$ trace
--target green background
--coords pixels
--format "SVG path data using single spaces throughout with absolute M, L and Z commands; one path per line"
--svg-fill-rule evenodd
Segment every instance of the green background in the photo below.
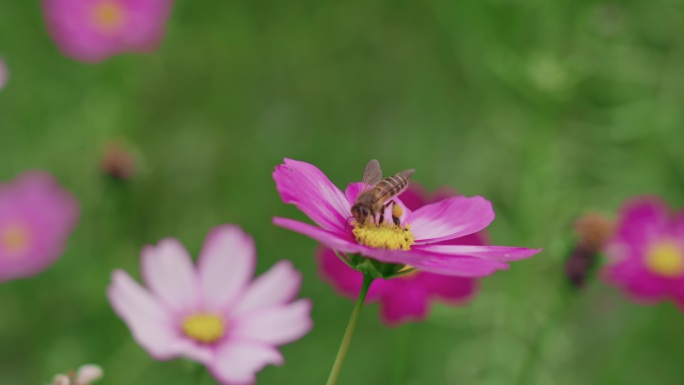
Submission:
M 387 0 L 303 1 L 178 0 L 163 44 L 156 54 L 118 56 L 93 66 L 63 57 L 45 32 L 39 1 L 0 1 L 0 52 L 10 69 L 10 83 L 0 94 L 0 180 L 8 181 L 27 169 L 50 170 L 81 201 L 82 217 L 63 258 L 39 276 L 0 285 L 0 384 L 44 384 L 55 374 L 91 361 L 105 366 L 104 384 L 195 384 L 194 366 L 185 361 L 156 362 L 133 342 L 123 322 L 114 315 L 104 295 L 112 269 L 123 268 L 139 278 L 139 249 L 166 236 L 177 237 L 196 255 L 209 228 L 224 223 L 238 223 L 257 239 L 259 274 L 281 259 L 290 259 L 305 276 L 301 296 L 313 299 L 315 328 L 306 337 L 282 348 L 287 364 L 261 371 L 258 384 L 324 384 L 352 306 L 318 278 L 313 257 L 314 241 L 271 225 L 272 216 L 305 217 L 279 199 L 271 174 L 284 156 L 317 164 L 339 187 L 359 179 L 367 160 L 377 158 L 387 172 L 415 167 L 414 181 L 431 189 L 448 184 L 467 195 L 483 195 L 492 201 L 498 217 L 489 228 L 495 244 L 545 248 L 542 253 L 483 280 L 480 296 L 466 308 L 435 307 L 427 322 L 388 329 L 379 322 L 376 304 L 365 308 L 338 384 L 507 384 L 681 384 L 684 380 L 684 316 L 670 302 L 647 308 L 630 302 L 616 290 L 596 280 L 570 302 L 562 302 L 562 262 L 572 240 L 571 224 L 576 217 L 592 209 L 612 215 L 626 198 L 645 193 L 662 195 L 674 208 L 684 206 L 684 1 L 646 1 Z M 107 142 L 123 140 L 138 157 L 138 174 L 127 183 L 116 183 L 99 174 L 99 162 Z

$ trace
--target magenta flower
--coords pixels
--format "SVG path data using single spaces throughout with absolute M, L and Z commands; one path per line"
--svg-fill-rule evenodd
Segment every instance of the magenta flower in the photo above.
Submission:
M 377 279 L 371 287 L 367 297 L 368 302 L 379 301 L 382 320 L 388 325 L 392 326 L 411 321 L 421 321 L 428 317 L 431 299 L 437 299 L 453 305 L 466 303 L 474 297 L 479 286 L 474 278 L 447 276 L 418 271 L 412 274 L 389 280 Z M 321 247 L 316 253 L 320 272 L 326 281 L 333 285 L 340 295 L 353 299 L 358 296 L 363 280 L 363 274 L 350 268 L 336 256 L 333 250 Z M 413 182 L 399 197 L 406 207 L 414 211 L 427 204 L 458 195 L 447 189 L 442 189 L 431 196 Z M 446 241 L 445 244 L 484 245 L 489 242 L 484 230 L 477 233 Z
M 0 56 L 0 90 L 2 90 L 5 86 L 8 80 L 9 74 L 8 69 L 5 63 Z
M 97 62 L 116 54 L 127 52 L 149 53 L 157 49 L 165 33 L 165 26 L 170 15 L 173 0 L 43 0 L 43 7 L 49 33 L 64 54 L 77 60 L 88 62 Z
M 302 233 L 339 252 L 366 256 L 381 262 L 410 266 L 423 271 L 443 275 L 473 277 L 486 276 L 500 269 L 508 269 L 508 262 L 530 257 L 541 250 L 513 247 L 449 244 L 445 242 L 475 233 L 487 227 L 495 217 L 490 203 L 482 197 L 452 197 L 412 210 L 399 199 L 394 199 L 396 205 L 401 206 L 400 225 L 393 225 L 391 212 L 384 216 L 385 222 L 379 225 L 359 225 L 352 222 L 351 208 L 362 189 L 361 183 L 350 184 L 344 194 L 316 167 L 308 163 L 286 159 L 284 164 L 277 166 L 273 175 L 279 192 L 284 202 L 294 204 L 318 225 L 319 227 L 291 219 L 276 217 L 274 223 L 285 228 Z
M 136 341 L 155 359 L 162 360 L 183 357 L 194 360 L 206 366 L 221 384 L 250 384 L 256 381 L 255 374 L 268 364 L 280 365 L 285 361 L 276 347 L 299 339 L 311 329 L 310 311 L 311 305 L 308 300 L 293 301 L 299 291 L 301 276 L 288 261 L 282 261 L 254 281 L 250 282 L 256 263 L 255 247 L 252 238 L 236 226 L 225 225 L 214 229 L 209 233 L 195 268 L 185 248 L 175 239 L 164 239 L 155 247 L 146 247 L 142 253 L 142 277 L 148 289 L 141 287 L 125 271 L 118 270 L 113 273 L 112 282 L 108 289 L 108 297 L 115 311 L 128 325 Z
M 656 197 L 640 197 L 626 203 L 621 209 L 614 234 L 605 247 L 609 262 L 601 273 L 605 281 L 622 289 L 636 301 L 644 303 L 653 303 L 671 298 L 684 312 L 684 211 L 672 216 L 666 203 Z
M 63 253 L 67 239 L 77 221 L 79 213 L 78 204 L 71 194 L 60 187 L 53 177 L 48 174 L 40 172 L 27 172 L 18 177 L 15 181 L 5 184 L 0 184 L 0 282 L 35 275 L 48 267 Z

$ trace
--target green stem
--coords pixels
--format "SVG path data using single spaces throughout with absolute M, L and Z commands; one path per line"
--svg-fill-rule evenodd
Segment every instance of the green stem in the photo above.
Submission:
M 201 385 L 203 381 L 204 377 L 204 374 L 206 371 L 203 365 L 199 365 L 197 370 L 196 377 L 196 383 L 197 385 Z
M 374 278 L 368 275 L 364 275 L 363 283 L 350 319 L 343 338 L 326 385 L 332 385 L 336 384 L 342 364 L 346 355 L 353 333 L 367 294 L 370 287 L 374 279 Z

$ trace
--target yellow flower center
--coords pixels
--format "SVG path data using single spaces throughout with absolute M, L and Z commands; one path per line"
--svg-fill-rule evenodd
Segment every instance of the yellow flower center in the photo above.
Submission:
M 680 245 L 672 241 L 665 241 L 654 244 L 648 249 L 646 257 L 646 264 L 649 270 L 654 273 L 666 277 L 671 278 L 681 276 L 684 271 L 684 251 Z
M 370 221 L 360 225 L 354 222 L 354 228 L 352 232 L 356 239 L 360 244 L 375 248 L 380 248 L 392 250 L 410 250 L 411 246 L 415 243 L 413 234 L 410 231 L 410 226 L 403 227 L 392 224 L 381 224 L 379 227 Z
M 30 240 L 30 235 L 28 231 L 24 226 L 13 224 L 0 231 L 0 247 L 11 254 L 16 254 L 22 252 L 28 247 Z
M 122 6 L 122 5 L 115 1 L 106 0 L 108 1 L 102 1 L 95 5 L 92 12 L 92 16 L 95 26 L 104 31 L 111 32 L 119 29 L 123 25 L 125 16 L 125 11 Z
M 221 317 L 214 314 L 204 313 L 190 315 L 184 319 L 182 327 L 184 333 L 191 338 L 202 343 L 211 343 L 215 342 L 224 336 L 225 332 L 225 325 L 223 320 Z

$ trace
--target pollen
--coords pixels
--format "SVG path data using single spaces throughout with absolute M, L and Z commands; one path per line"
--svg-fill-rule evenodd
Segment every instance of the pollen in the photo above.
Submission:
M 646 265 L 650 271 L 658 275 L 670 278 L 680 277 L 684 272 L 684 251 L 680 245 L 672 241 L 666 241 L 653 244 L 648 250 L 646 257 Z
M 124 24 L 125 12 L 122 6 L 118 2 L 110 0 L 100 1 L 93 9 L 92 18 L 96 27 L 106 32 L 112 32 L 117 30 Z
M 355 224 L 354 228 L 352 232 L 356 239 L 360 244 L 375 248 L 380 248 L 392 250 L 410 250 L 411 246 L 415 243 L 413 234 L 410 231 L 410 225 L 403 227 L 392 224 L 391 225 L 383 224 L 377 226 L 370 221 L 362 225 Z
M 19 253 L 23 251 L 28 247 L 30 240 L 30 235 L 25 227 L 18 225 L 11 225 L 1 231 L 0 232 L 0 247 L 11 254 Z
M 225 335 L 225 324 L 223 319 L 218 315 L 207 313 L 201 313 L 188 316 L 183 320 L 182 328 L 185 335 L 199 342 L 209 344 L 217 341 Z

